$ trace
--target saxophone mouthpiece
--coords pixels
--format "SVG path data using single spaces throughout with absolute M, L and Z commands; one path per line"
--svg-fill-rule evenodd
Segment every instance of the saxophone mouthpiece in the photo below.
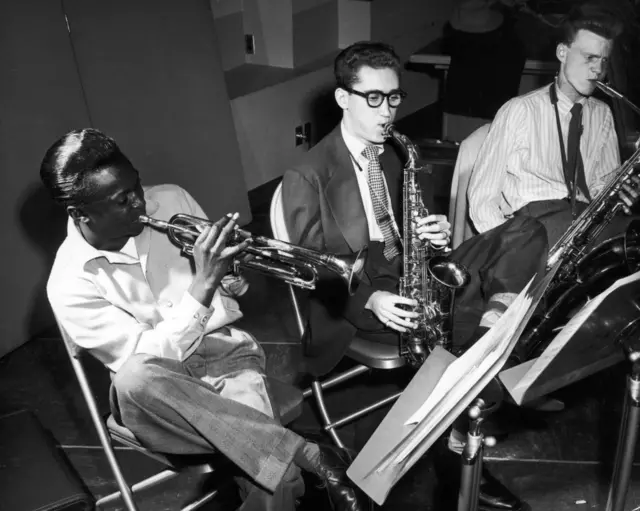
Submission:
M 395 126 L 391 123 L 387 123 L 383 128 L 383 135 L 385 139 L 393 136 L 393 131 L 395 131 Z
M 597 87 L 598 88 L 607 95 L 615 99 L 623 99 L 623 95 L 614 89 L 610 86 L 601 81 L 595 79 L 595 83 Z

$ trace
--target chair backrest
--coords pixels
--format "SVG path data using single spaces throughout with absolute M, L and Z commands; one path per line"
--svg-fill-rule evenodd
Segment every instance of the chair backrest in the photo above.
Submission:
M 282 241 L 289 242 L 290 238 L 288 234 L 285 221 L 282 197 L 282 181 L 277 187 L 272 197 L 270 208 L 270 219 L 272 231 L 275 238 Z
M 452 179 L 449 210 L 449 220 L 452 226 L 452 232 L 451 247 L 455 249 L 462 243 L 476 234 L 475 230 L 469 217 L 467 195 L 467 191 L 472 172 L 480 149 L 489 131 L 490 122 L 479 127 L 461 142 Z
M 272 197 L 270 208 L 270 220 L 273 236 L 280 241 L 290 242 L 290 237 L 288 233 L 285 221 L 283 201 L 282 200 L 282 181 L 277 187 Z M 295 316 L 299 336 L 302 338 L 305 331 L 305 324 L 303 320 L 299 303 L 296 296 L 294 288 L 291 284 L 287 284 Z
M 122 498 L 128 511 L 137 511 L 130 488 L 127 484 L 118 463 L 105 422 L 101 415 L 87 376 L 81 361 L 81 356 L 84 350 L 78 346 L 56 318 L 57 324 L 63 341 L 71 362 L 75 374 L 77 378 L 86 404 L 89 411 L 101 444 L 109 463 L 119 488 L 122 494 Z

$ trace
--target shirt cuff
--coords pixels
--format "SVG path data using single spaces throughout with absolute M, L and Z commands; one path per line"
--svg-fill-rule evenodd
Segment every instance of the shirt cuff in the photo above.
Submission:
M 191 325 L 197 324 L 203 328 L 207 323 L 212 313 L 212 309 L 203 305 L 197 300 L 186 290 L 178 306 L 175 311 L 177 317 L 188 318 Z

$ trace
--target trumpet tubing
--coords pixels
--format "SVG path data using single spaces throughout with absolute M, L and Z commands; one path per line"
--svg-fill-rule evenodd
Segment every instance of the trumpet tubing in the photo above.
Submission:
M 363 247 L 357 254 L 342 256 L 327 254 L 263 236 L 255 236 L 245 230 L 237 228 L 232 233 L 227 243 L 232 247 L 248 240 L 249 244 L 239 257 L 234 260 L 234 269 L 247 268 L 281 280 L 304 289 L 315 289 L 318 278 L 318 269 L 323 268 L 339 276 L 345 283 L 350 294 L 354 293 L 362 277 L 368 249 Z M 213 224 L 209 220 L 181 213 L 173 216 L 168 222 L 141 214 L 140 222 L 159 230 L 165 231 L 173 243 L 177 245 L 188 255 L 193 256 L 194 241 L 200 234 L 202 229 Z M 245 257 L 247 253 L 252 257 Z

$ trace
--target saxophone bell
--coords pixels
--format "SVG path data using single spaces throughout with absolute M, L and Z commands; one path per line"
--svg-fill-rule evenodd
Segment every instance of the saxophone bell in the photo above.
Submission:
M 235 229 L 228 242 L 229 247 L 249 240 L 249 245 L 233 262 L 233 270 L 236 271 L 240 268 L 247 268 L 272 277 L 277 278 L 297 287 L 310 290 L 315 289 L 318 278 L 318 269 L 323 268 L 335 274 L 346 284 L 349 294 L 354 294 L 363 276 L 368 247 L 362 248 L 358 253 L 342 256 L 322 253 L 278 240 L 254 235 L 242 229 Z M 165 231 L 172 242 L 181 248 L 183 253 L 193 256 L 193 243 L 205 226 L 213 225 L 209 220 L 181 213 L 173 216 L 168 222 L 143 215 L 139 217 L 140 222 L 159 230 Z

